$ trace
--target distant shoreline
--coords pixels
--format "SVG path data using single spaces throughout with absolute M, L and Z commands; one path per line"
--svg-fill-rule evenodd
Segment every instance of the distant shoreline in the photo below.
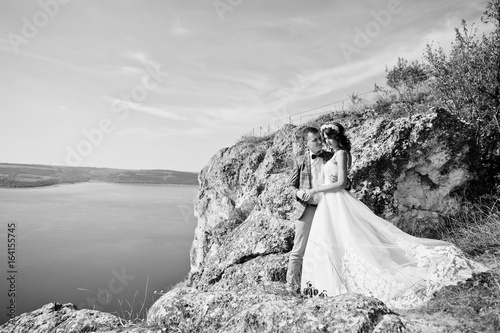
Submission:
M 0 189 L 21 189 L 42 188 L 53 187 L 63 185 L 73 185 L 89 183 L 113 184 L 118 185 L 133 185 L 156 186 L 194 186 L 199 187 L 199 184 L 187 184 L 165 183 L 134 183 L 116 182 L 96 181 L 92 181 L 80 182 L 73 182 L 59 183 L 42 185 L 24 186 L 6 186 L 0 185 Z
M 42 187 L 63 184 L 70 184 L 90 182 L 156 185 L 198 185 L 198 173 L 168 170 L 138 170 L 118 169 L 87 167 L 52 166 L 44 165 L 32 165 L 20 164 L 0 163 L 0 188 L 21 188 Z

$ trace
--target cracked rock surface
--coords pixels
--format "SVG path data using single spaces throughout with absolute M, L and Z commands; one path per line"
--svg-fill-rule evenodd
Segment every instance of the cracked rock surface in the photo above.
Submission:
M 69 333 L 92 332 L 102 332 L 117 328 L 120 324 L 120 319 L 113 315 L 97 311 L 84 309 L 78 310 L 74 304 L 49 303 L 41 308 L 31 312 L 20 315 L 0 327 L 0 333 Z
M 377 299 L 354 294 L 348 294 L 327 298 L 299 298 L 286 291 L 281 283 L 265 283 L 258 287 L 240 292 L 201 292 L 192 288 L 178 288 L 160 298 L 152 307 L 148 315 L 148 321 L 159 326 L 166 326 L 177 329 L 182 332 L 194 331 L 234 333 L 232 332 L 410 332 L 414 331 L 412 324 L 400 318 L 387 308 L 382 302 Z

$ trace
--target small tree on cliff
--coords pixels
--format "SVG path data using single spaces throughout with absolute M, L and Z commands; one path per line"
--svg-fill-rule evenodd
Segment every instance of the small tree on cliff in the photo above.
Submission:
M 348 95 L 348 97 L 352 105 L 354 105 L 360 102 L 362 99 L 359 95 L 359 93 L 352 92 L 352 93 Z
M 441 47 L 434 49 L 431 43 L 427 45 L 424 55 L 430 72 L 435 77 L 435 89 L 439 94 L 445 106 L 451 111 L 470 123 L 483 132 L 489 132 L 494 131 L 500 133 L 500 0 L 490 0 L 482 17 L 482 21 L 486 24 L 492 23 L 494 27 L 493 31 L 488 34 L 483 34 L 480 38 L 476 36 L 478 31 L 473 25 L 469 27 L 464 19 L 460 28 L 455 29 L 455 39 L 450 54 L 446 55 Z
M 428 75 L 423 64 L 416 60 L 410 62 L 406 59 L 399 56 L 396 65 L 390 69 L 386 67 L 386 73 L 387 85 L 395 91 L 397 95 L 397 99 L 401 108 L 410 114 L 417 110 L 417 106 L 424 103 L 429 92 L 427 88 L 428 86 L 426 83 Z
M 461 26 L 455 29 L 455 40 L 448 56 L 441 47 L 434 49 L 432 45 L 428 44 L 425 50 L 424 56 L 428 63 L 428 70 L 434 78 L 434 89 L 443 104 L 447 109 L 475 127 L 476 141 L 480 150 L 481 168 L 485 170 L 484 186 L 500 182 L 500 40 L 500 0 L 489 0 L 481 19 L 484 24 L 493 24 L 492 31 L 479 37 L 477 35 L 477 30 L 474 25 L 469 26 L 463 19 Z
M 427 78 L 427 74 L 424 65 L 420 63 L 416 60 L 410 63 L 407 59 L 400 57 L 399 56 L 396 65 L 391 69 L 386 68 L 386 77 L 388 86 L 397 90 L 402 86 L 407 86 L 405 87 L 411 88 L 415 87 L 419 83 L 425 81 Z

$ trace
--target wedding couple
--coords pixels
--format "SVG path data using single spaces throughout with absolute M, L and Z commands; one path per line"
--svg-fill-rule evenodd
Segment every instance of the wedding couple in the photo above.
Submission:
M 453 285 L 470 278 L 472 274 L 488 270 L 482 265 L 465 258 L 461 251 L 449 242 L 414 237 L 403 232 L 389 222 L 377 216 L 365 205 L 345 189 L 348 183 L 347 173 L 351 165 L 350 142 L 341 123 L 324 124 L 320 130 L 310 127 L 303 130 L 303 137 L 309 149 L 305 154 L 296 159 L 290 183 L 297 200 L 294 246 L 290 253 L 286 284 L 297 293 L 310 285 L 324 295 L 333 296 L 345 293 L 357 293 L 378 298 L 392 308 L 412 308 L 423 304 L 431 298 L 434 292 L 447 285 Z M 325 143 L 329 151 L 322 149 Z

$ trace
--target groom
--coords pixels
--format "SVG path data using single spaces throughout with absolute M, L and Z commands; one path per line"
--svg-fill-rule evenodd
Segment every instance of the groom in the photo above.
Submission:
M 318 186 L 323 183 L 323 173 L 322 168 L 324 163 L 332 157 L 332 153 L 328 152 L 322 150 L 322 142 L 319 129 L 312 127 L 308 127 L 303 130 L 302 135 L 309 149 L 305 154 L 298 157 L 294 162 L 294 169 L 289 184 L 295 194 L 296 202 L 296 213 L 294 245 L 289 257 L 289 262 L 287 274 L 287 284 L 291 287 L 293 291 L 300 293 L 300 289 L 302 265 L 303 258 L 318 200 L 318 196 L 309 197 L 306 192 L 307 190 Z

